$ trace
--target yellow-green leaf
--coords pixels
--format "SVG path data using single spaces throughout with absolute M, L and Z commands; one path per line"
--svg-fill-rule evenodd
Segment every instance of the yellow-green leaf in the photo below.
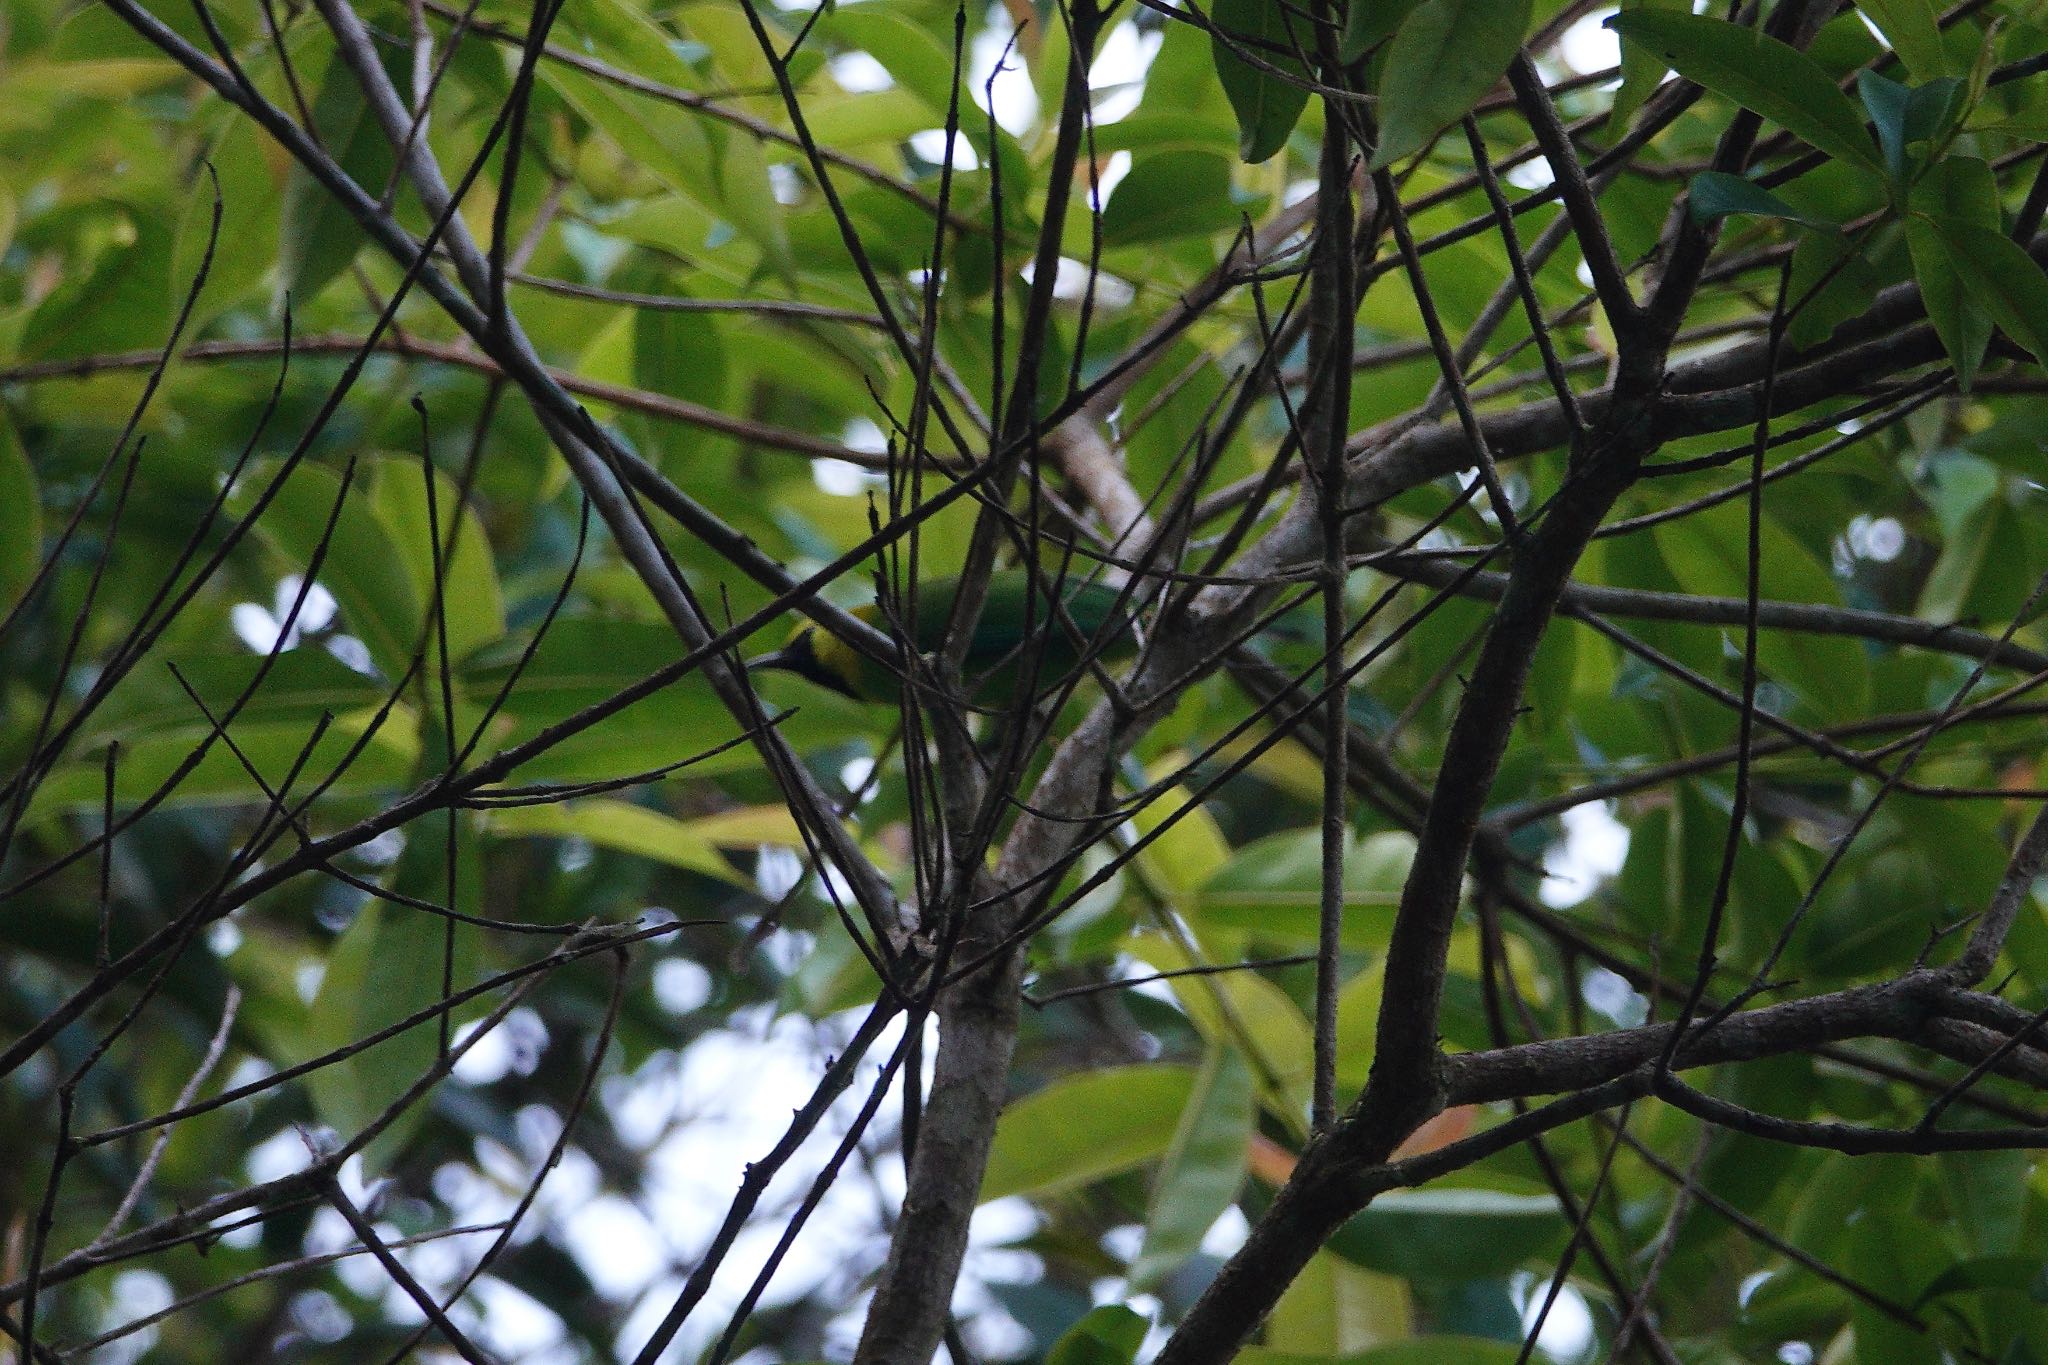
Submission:
M 980 1194 L 983 1203 L 1012 1195 L 1051 1193 L 1073 1188 L 1137 1167 L 1162 1155 L 1168 1149 L 1177 1119 L 1195 1088 L 1195 1068 L 1180 1066 L 1135 1065 L 1090 1072 L 1059 1080 L 1007 1107 L 999 1119 Z

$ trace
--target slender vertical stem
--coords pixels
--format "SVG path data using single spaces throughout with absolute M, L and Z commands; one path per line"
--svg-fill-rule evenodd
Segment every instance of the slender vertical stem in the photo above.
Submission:
M 1337 1004 L 1342 981 L 1341 948 L 1345 902 L 1345 870 L 1348 835 L 1348 693 L 1345 664 L 1347 562 L 1346 466 L 1355 305 L 1352 174 L 1354 138 L 1342 104 L 1326 98 L 1313 255 L 1309 327 L 1310 396 L 1305 449 L 1316 483 L 1321 544 L 1324 674 L 1319 904 L 1314 1017 L 1311 1129 L 1324 1131 L 1336 1120 Z M 1331 50 L 1323 66 L 1327 82 L 1341 83 L 1344 71 Z M 1335 49 L 1326 32 L 1324 47 Z

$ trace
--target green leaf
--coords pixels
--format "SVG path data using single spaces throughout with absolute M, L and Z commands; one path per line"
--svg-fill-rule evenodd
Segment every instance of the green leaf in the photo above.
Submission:
M 284 182 L 282 168 L 272 167 L 265 155 L 266 136 L 250 119 L 228 110 L 224 127 L 205 154 L 220 182 L 221 224 L 206 283 L 189 325 L 195 335 L 206 321 L 243 299 L 262 284 L 277 260 L 268 251 L 247 249 L 247 243 L 280 240 L 280 184 Z M 201 171 L 187 190 L 174 237 L 170 269 L 170 287 L 181 301 L 205 256 L 212 230 L 213 182 Z
M 1330 1248 L 1358 1265 L 1405 1277 L 1452 1281 L 1505 1274 L 1529 1259 L 1551 1255 L 1569 1233 L 1569 1226 L 1551 1195 L 1517 1194 L 1495 1190 L 1450 1188 L 1391 1191 L 1378 1197 L 1366 1210 L 1350 1219 L 1331 1239 Z
M 396 710 L 327 792 L 329 800 L 396 790 L 411 779 L 420 749 L 408 714 Z M 115 787 L 116 803 L 125 807 L 141 802 L 172 776 L 192 753 L 197 736 L 187 731 L 167 735 L 151 734 L 121 744 Z M 262 792 L 233 753 L 217 741 L 168 798 L 166 804 L 177 807 L 254 804 L 265 800 Z M 306 720 L 235 724 L 229 730 L 243 754 L 274 791 L 297 764 L 311 732 Z M 29 826 L 69 810 L 99 808 L 105 776 L 98 756 L 60 766 L 37 788 L 25 820 Z M 337 768 L 368 727 L 368 715 L 360 712 L 333 722 L 305 762 L 298 789 L 302 794 Z
M 611 848 L 741 886 L 752 886 L 721 853 L 721 847 L 755 847 L 764 840 L 720 840 L 694 822 L 625 801 L 610 799 L 588 799 L 567 803 L 515 807 L 492 811 L 481 820 L 484 831 L 500 837 L 578 837 L 600 847 Z M 786 838 L 775 842 L 800 843 L 792 822 Z
M 1307 104 L 1307 86 L 1246 62 L 1233 48 L 1233 44 L 1281 72 L 1305 78 L 1306 69 L 1295 52 L 1313 47 L 1313 38 L 1304 21 L 1291 19 L 1287 7 L 1264 0 L 1216 0 L 1209 11 L 1212 24 L 1230 39 L 1211 34 L 1218 75 L 1238 121 L 1241 159 L 1254 164 L 1266 161 L 1283 148 Z
M 1859 0 L 1859 8 L 1882 32 L 1916 80 L 1927 81 L 1942 74 L 1946 66 L 1946 55 L 1935 8 L 1930 0 Z
M 1423 0 L 1350 0 L 1345 27 L 1340 46 L 1340 59 L 1348 64 L 1357 60 L 1394 33 L 1400 25 Z
M 1952 155 L 1931 168 L 1914 187 L 1911 200 L 1914 213 L 1904 225 L 1914 273 L 1929 317 L 1957 374 L 1959 389 L 1969 392 L 1992 335 L 1991 314 L 1973 299 L 1948 255 L 1938 221 L 1951 220 L 1996 230 L 2000 218 L 1995 175 L 1986 161 Z
M 1131 824 L 1141 836 L 1159 829 L 1169 817 L 1179 816 L 1170 827 L 1165 828 L 1136 858 L 1137 866 L 1148 882 L 1164 895 L 1177 899 L 1194 891 L 1231 862 L 1231 848 L 1213 814 L 1201 805 L 1187 789 L 1175 788 L 1132 815 Z
M 125 242 L 117 238 L 94 258 L 89 272 L 82 268 L 51 291 L 26 320 L 19 347 L 21 357 L 43 359 L 83 356 L 131 347 L 144 337 L 151 348 L 163 345 L 170 326 L 173 287 L 169 276 L 174 234 L 166 209 L 150 205 L 136 215 L 122 213 Z M 181 297 L 189 279 L 177 285 Z
M 1515 1365 L 1521 1356 L 1516 1345 L 1472 1336 L 1430 1335 L 1378 1347 L 1340 1358 L 1343 1365 Z M 1298 1354 L 1256 1346 L 1243 1348 L 1235 1357 L 1235 1365 L 1332 1365 L 1332 1357 Z
M 1121 246 L 1233 231 L 1256 206 L 1232 201 L 1231 164 L 1225 157 L 1204 151 L 1178 149 L 1159 152 L 1135 161 L 1129 174 L 1118 184 L 1101 216 L 1102 239 L 1106 246 Z
M 1778 124 L 1833 157 L 1880 173 L 1883 169 L 1855 106 L 1816 62 L 1789 45 L 1756 30 L 1692 14 L 1639 10 L 1621 13 L 1606 21 L 1629 42 L 1659 55 L 1682 76 Z
M 1746 593 L 1748 549 L 1746 515 L 1740 502 L 1729 502 L 1698 514 L 1656 526 L 1651 534 L 1670 571 L 1686 592 L 1739 598 Z M 1864 652 L 1858 643 L 1840 638 L 1767 630 L 1759 634 L 1758 655 L 1763 672 L 1819 710 L 1835 715 L 1858 705 L 1868 683 Z M 1839 605 L 1842 593 L 1828 566 L 1789 527 L 1781 516 L 1767 508 L 1761 530 L 1763 596 L 1779 600 Z M 1740 630 L 1731 627 L 1725 638 L 1740 642 Z
M 1937 1276 L 1921 1293 L 1912 1306 L 1917 1309 L 1942 1296 L 1991 1289 L 2023 1292 L 2038 1303 L 2048 1303 L 2048 1264 L 2038 1257 L 2021 1255 L 2004 1255 L 1977 1258 L 1958 1262 Z
M 1944 138 L 1964 112 L 1968 90 L 1962 81 L 1949 77 L 1942 77 L 1913 88 L 1908 100 L 1905 119 L 1905 140 L 1909 143 L 1924 141 L 1937 142 Z
M 1240 1053 L 1230 1047 L 1212 1047 L 1206 1056 L 1155 1182 L 1142 1250 L 1128 1277 L 1132 1292 L 1148 1291 L 1193 1256 L 1211 1225 L 1235 1200 L 1245 1179 L 1248 1144 L 1253 1134 L 1256 1112 L 1253 1079 Z
M 636 387 L 716 408 L 729 402 L 730 393 L 728 356 L 718 321 L 708 314 L 651 309 L 638 312 L 632 319 L 632 384 Z M 689 291 L 669 288 L 670 295 L 686 297 Z
M 1276 1117 L 1296 1127 L 1307 1112 L 1314 1030 L 1299 1005 L 1275 981 L 1246 971 L 1217 974 L 1182 975 L 1168 982 L 1197 1032 L 1211 1044 L 1243 1048 L 1259 1084 L 1261 1097 Z M 1160 935 L 1134 936 L 1129 950 L 1159 970 L 1176 970 L 1195 964 L 1177 943 Z
M 377 665 L 390 678 L 401 676 L 423 639 L 424 612 L 410 576 L 401 569 L 406 557 L 367 495 L 368 471 L 359 466 L 344 498 L 341 474 L 325 466 L 304 462 L 295 467 L 256 524 L 257 535 L 274 554 L 283 573 L 304 574 L 311 564 L 332 516 L 334 527 L 317 578 L 336 598 L 346 630 L 363 641 Z M 276 475 L 276 462 L 266 462 L 247 475 L 228 504 L 231 511 L 242 516 L 253 503 L 254 492 Z
M 1660 57 L 1639 45 L 1623 45 L 1620 64 L 1622 80 L 1610 107 L 1607 127 L 1610 138 L 1623 132 L 1635 113 L 1658 87 L 1668 69 Z M 1624 12 L 1651 9 L 1676 10 L 1688 8 L 1688 0 L 1623 0 L 1621 8 Z
M 1312 829 L 1273 834 L 1242 847 L 1187 901 L 1199 926 L 1247 931 L 1267 941 L 1314 944 L 1318 936 L 1321 866 L 1320 835 Z M 1413 859 L 1414 838 L 1404 832 L 1383 831 L 1352 843 L 1345 860 L 1346 912 L 1341 941 L 1348 950 L 1367 951 L 1383 948 L 1403 883 Z
M 1410 1293 L 1407 1285 L 1362 1268 L 1325 1249 L 1312 1256 L 1272 1310 L 1264 1334 L 1267 1345 L 1274 1350 L 1327 1361 L 1352 1358 L 1354 1353 L 1388 1339 L 1408 1336 L 1412 1330 Z
M 338 1048 L 420 1011 L 442 998 L 443 960 L 450 943 L 444 918 L 373 898 L 364 903 L 332 949 L 302 1037 L 304 1058 Z M 392 1105 L 439 1056 L 441 1028 L 431 1020 L 313 1074 L 306 1080 L 320 1118 L 351 1139 Z M 441 820 L 422 821 L 408 832 L 406 847 L 388 879 L 393 890 L 474 914 L 483 909 L 483 871 L 472 840 L 464 840 L 452 895 L 443 871 L 447 832 Z M 426 1115 L 427 1101 L 416 1100 L 364 1153 L 371 1170 L 386 1166 Z M 471 984 L 478 972 L 479 929 L 456 925 L 451 982 L 456 990 Z M 492 1002 L 478 999 L 452 1015 L 451 1024 L 487 1012 Z
M 1905 174 L 1906 121 L 1907 109 L 1913 93 L 1909 88 L 1872 70 L 1866 69 L 1858 73 L 1857 86 L 1860 99 L 1873 124 L 1887 168 L 1895 181 L 1903 181 Z
M 1008 1106 L 1000 1116 L 980 1194 L 981 1202 L 1022 1194 L 1045 1194 L 1073 1188 L 1137 1167 L 1162 1155 L 1169 1147 L 1177 1116 L 1184 1110 L 1195 1087 L 1195 1069 L 1187 1066 L 1132 1065 L 1065 1077 Z
M 2033 1169 L 2033 1155 L 2022 1151 L 1946 1152 L 1936 1159 L 1950 1218 L 1965 1240 L 1969 1250 L 1981 1257 L 1993 1258 L 2019 1253 L 2030 1245 L 2028 1199 L 2014 1198 L 2014 1192 L 2026 1188 Z M 2037 1256 L 2035 1279 L 2023 1288 L 2038 1295 L 2048 1295 L 2048 1277 L 2040 1273 L 2048 1267 Z M 2021 918 L 2033 914 L 2032 907 L 2021 910 Z
M 1910 170 L 1908 148 L 1915 143 L 1937 143 L 1946 136 L 1961 108 L 1965 87 L 1954 78 L 1940 78 L 1925 85 L 1910 88 L 1868 69 L 1858 73 L 1858 93 L 1875 129 L 1885 162 L 1896 186 L 1904 183 Z
M 2028 594 L 2028 582 L 2008 571 L 2011 564 L 2033 562 L 2033 548 L 2024 517 L 2002 496 L 1991 496 L 1958 525 L 1923 584 L 1915 613 L 1928 619 L 1994 621 L 2010 619 Z
M 286 179 L 278 226 L 278 287 L 280 303 L 287 293 L 301 307 L 350 266 L 364 243 L 364 233 L 351 214 L 295 162 Z M 336 57 L 314 97 L 311 115 L 323 144 L 360 187 L 373 194 L 380 193 L 390 177 L 394 162 L 391 146 L 365 102 L 355 75 Z M 233 252 L 236 243 L 224 239 L 221 249 Z
M 943 120 L 954 86 L 951 52 L 932 32 L 896 7 L 847 5 L 835 8 L 822 25 L 825 32 L 868 54 L 883 66 L 897 83 L 923 99 L 929 113 Z M 706 14 L 725 7 L 709 5 L 701 7 Z M 972 117 L 963 121 L 962 135 L 969 133 L 964 123 L 976 121 Z M 758 46 L 749 37 L 748 46 Z
M 2048 110 L 2034 110 L 2019 114 L 2008 116 L 1996 110 L 1980 110 L 1966 119 L 1964 125 L 1969 131 L 1986 133 L 2034 143 L 2048 141 Z
M 2048 275 L 2026 250 L 1996 229 L 1972 223 L 1947 219 L 1935 221 L 1950 263 L 1972 299 L 1981 306 L 2007 335 L 2041 363 L 2048 363 Z
M 641 77 L 687 88 L 696 83 L 696 71 L 679 53 L 672 34 L 648 18 L 643 8 L 627 0 L 588 0 L 564 11 L 560 24 L 574 27 L 580 45 Z M 758 44 L 748 35 L 748 46 L 758 52 Z
M 636 99 L 617 87 L 553 62 L 541 67 L 543 77 L 577 113 L 615 142 L 634 166 L 736 230 L 744 232 L 771 259 L 787 247 L 777 236 L 782 219 L 774 215 L 772 228 L 750 211 L 729 209 L 719 190 L 722 183 L 718 156 L 705 129 L 685 111 Z M 671 248 L 693 253 L 707 247 L 708 240 L 675 242 Z
M 243 648 L 201 652 L 173 651 L 169 656 L 191 687 L 217 714 L 245 691 L 261 667 L 264 671 L 262 684 L 237 714 L 238 723 L 294 723 L 306 728 L 325 711 L 339 716 L 375 710 L 388 694 L 385 686 L 349 667 L 323 648 L 309 646 L 285 649 L 266 665 L 262 657 Z M 120 680 L 91 718 L 84 733 L 94 744 L 117 739 L 125 746 L 142 739 L 180 737 L 191 743 L 210 732 L 210 725 L 166 668 L 144 664 Z
M 1377 1026 L 1384 995 L 1384 973 L 1382 965 L 1377 963 L 1357 973 L 1339 992 L 1337 1012 L 1338 1055 L 1336 1059 L 1338 1080 L 1342 1087 L 1362 1087 L 1368 1078 L 1376 1047 Z
M 1805 349 L 1826 341 L 1841 324 L 1867 311 L 1884 280 L 1873 267 L 1866 253 L 1858 249 L 1858 243 L 1840 233 L 1816 231 L 1804 234 L 1794 249 L 1792 274 L 1788 282 L 1788 299 L 1797 305 L 1786 334 L 1793 347 Z
M 1816 227 L 1835 228 L 1835 224 L 1805 214 L 1781 198 L 1746 177 L 1722 172 L 1708 171 L 1696 175 L 1691 183 L 1688 200 L 1690 214 L 1696 223 L 1705 223 L 1733 214 L 1740 214 L 1783 219 Z
M 456 661 L 505 634 L 503 597 L 485 530 L 473 509 L 459 498 L 457 484 L 438 469 L 434 469 L 435 503 L 430 517 L 425 475 L 416 459 L 397 457 L 372 461 L 369 470 L 369 501 L 400 554 L 400 561 L 424 610 L 434 599 L 434 549 L 432 529 L 438 521 L 441 550 L 444 606 L 450 658 Z M 437 639 L 428 646 L 437 651 Z
M 666 624 L 593 617 L 558 618 L 535 652 L 486 742 L 485 752 L 518 743 L 660 670 L 676 658 L 676 636 Z M 514 780 L 522 782 L 595 780 L 637 772 L 688 759 L 738 736 L 740 727 L 700 673 L 659 691 L 561 743 L 520 768 Z M 796 679 L 764 679 L 761 691 L 772 713 L 783 703 L 798 702 L 801 708 L 778 724 L 779 731 L 801 750 L 843 738 L 852 703 L 835 708 L 835 698 Z M 457 677 L 462 696 L 477 705 L 497 695 L 526 646 L 526 640 L 511 636 L 464 662 Z M 738 744 L 687 769 L 691 778 L 755 770 L 761 760 L 751 745 Z
M 1095 1307 L 1059 1338 L 1046 1357 L 1046 1365 L 1131 1365 L 1149 1329 L 1149 1319 L 1126 1307 L 1112 1304 Z
M 1380 90 L 1381 135 L 1371 167 L 1379 170 L 1427 145 L 1442 129 L 1461 118 L 1500 81 L 1519 49 L 1531 12 L 1530 0 L 1428 0 L 1408 16 L 1394 36 L 1386 56 Z
M 1044 1365 L 1130 1365 L 1145 1343 L 1145 1332 L 1151 1328 L 1151 1320 L 1117 1304 L 1106 1304 L 1089 1312 L 1056 1341 L 1044 1360 Z
M 0 410 L 0 614 L 11 608 L 39 569 L 42 551 L 40 499 L 36 474 L 5 412 Z
M 1943 1242 L 1949 1226 L 1917 1218 L 1904 1211 L 1912 1206 L 1902 1198 L 1871 1209 L 1849 1229 L 1847 1252 L 1840 1269 L 1876 1294 L 1902 1302 L 1913 1302 L 1918 1288 L 1938 1277 L 1949 1257 Z M 1852 1300 L 1850 1317 L 1855 1335 L 1857 1365 L 1921 1365 L 1927 1358 L 1928 1335 L 1877 1310 L 1860 1298 Z

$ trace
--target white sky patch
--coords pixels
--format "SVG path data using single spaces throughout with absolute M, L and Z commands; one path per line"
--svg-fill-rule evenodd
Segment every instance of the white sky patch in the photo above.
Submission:
M 238 926 L 229 920 L 223 919 L 210 926 L 206 935 L 208 947 L 216 957 L 223 958 L 230 956 L 241 946 L 244 936 Z
M 1569 1283 L 1561 1288 L 1544 1319 L 1536 1340 L 1538 1348 L 1554 1359 L 1575 1362 L 1585 1357 L 1595 1341 L 1595 1324 L 1587 1303 L 1582 1294 Z M 1521 1272 L 1514 1277 L 1511 1293 L 1521 1314 L 1524 1330 L 1534 1327 L 1549 1291 L 1549 1280 Z
M 473 1086 L 491 1084 L 510 1074 L 531 1075 L 549 1038 L 545 1025 L 533 1011 L 522 1008 L 511 1012 L 495 1027 L 478 1038 L 455 1062 L 454 1075 Z M 459 1044 L 480 1028 L 483 1020 L 465 1025 L 457 1031 L 456 1040 Z
M 757 891 L 762 898 L 771 902 L 778 901 L 796 887 L 802 878 L 804 871 L 803 862 L 793 850 L 777 845 L 761 845 L 757 847 L 754 874 Z
M 1612 68 L 1619 64 L 1621 55 L 1619 35 L 1604 25 L 1617 11 L 1611 7 L 1592 12 L 1569 27 L 1560 38 L 1559 51 L 1566 65 L 1576 74 L 1584 75 Z
M 999 15 L 998 22 L 985 26 L 973 41 L 969 54 L 969 87 L 978 106 L 992 114 L 1000 127 L 1015 136 L 1029 130 L 1038 118 L 1039 102 L 1023 55 L 1011 45 L 1011 26 Z
M 710 972 L 701 964 L 681 958 L 670 958 L 659 963 L 654 970 L 652 984 L 655 996 L 663 1009 L 673 1014 L 687 1014 L 703 1006 L 713 995 L 713 982 Z
M 1629 831 L 1613 817 L 1605 802 L 1590 802 L 1567 810 L 1561 817 L 1566 837 L 1549 851 L 1545 861 L 1547 875 L 1540 893 L 1545 904 L 1558 908 L 1577 904 L 1591 894 L 1601 881 L 1618 873 L 1624 864 L 1629 846 Z
M 1133 164 L 1132 154 L 1126 150 L 1118 150 L 1110 155 L 1097 177 L 1093 192 L 1098 204 L 1106 206 L 1116 187 L 1129 172 Z
M 309 589 L 289 632 L 283 633 L 283 621 L 289 615 L 303 584 L 301 576 L 287 575 L 278 582 L 270 608 L 254 602 L 239 603 L 230 610 L 230 622 L 237 635 L 254 651 L 264 654 L 277 647 L 280 634 L 285 633 L 284 648 L 293 647 L 304 632 L 320 630 L 332 622 L 338 606 L 330 592 L 317 582 Z
M 1235 1254 L 1248 1240 L 1250 1225 L 1241 1209 L 1232 1204 L 1216 1221 L 1205 1234 L 1200 1245 L 1200 1250 L 1207 1255 L 1224 1258 Z
M 805 931 L 780 928 L 771 932 L 761 941 L 759 952 L 777 972 L 785 976 L 793 975 L 816 946 L 816 936 Z
M 813 481 L 820 490 L 836 496 L 857 496 L 873 488 L 886 487 L 887 476 L 849 461 L 820 456 L 811 461 Z M 842 442 L 848 449 L 879 456 L 887 451 L 887 439 L 880 427 L 867 418 L 857 417 L 848 422 L 840 434 Z
M 1071 257 L 1061 256 L 1058 261 L 1053 295 L 1063 301 L 1079 301 L 1088 291 L 1090 271 L 1087 262 Z M 1135 297 L 1135 290 L 1125 281 L 1097 270 L 1094 279 L 1094 296 L 1098 305 L 1114 308 L 1128 305 Z M 1026 263 L 1019 273 L 1027 280 L 1033 277 L 1032 263 Z
M 1588 970 L 1581 983 L 1581 997 L 1589 1007 L 1613 1020 L 1621 1027 L 1635 1027 L 1646 1021 L 1648 1014 L 1648 998 L 1635 990 L 1621 975 L 1600 967 L 1595 967 Z
M 857 795 L 862 805 L 872 801 L 879 792 L 879 788 L 869 786 L 874 775 L 876 764 L 872 757 L 863 756 L 851 759 L 842 765 L 839 776 L 842 786 L 849 795 Z
M 223 1085 L 224 1090 L 238 1089 L 265 1079 L 274 1074 L 275 1069 L 268 1063 L 258 1058 L 249 1057 L 237 1064 L 227 1077 Z
M 1178 996 L 1170 979 L 1156 979 L 1142 981 L 1128 988 L 1132 994 L 1141 995 L 1156 1001 L 1179 1008 Z M 1150 975 L 1156 970 L 1151 965 L 1125 955 L 1120 955 L 1111 967 L 1112 979 L 1134 980 Z
M 471 1085 L 487 1085 L 500 1080 L 511 1071 L 512 1045 L 500 1029 L 494 1029 L 479 1038 L 458 1058 L 453 1069 L 456 1077 Z M 457 1033 L 457 1042 L 464 1040 L 482 1024 L 478 1022 L 464 1025 Z
M 1162 31 L 1142 32 L 1133 23 L 1124 23 L 1117 26 L 1099 46 L 1090 73 L 1090 89 L 1103 92 L 1093 102 L 1093 115 L 1096 123 L 1110 123 L 1126 117 L 1136 109 L 1142 98 L 1144 78 L 1163 43 L 1164 35 Z
M 472 1291 L 481 1307 L 489 1341 L 502 1357 L 533 1365 L 569 1365 L 582 1358 L 581 1350 L 569 1342 L 557 1317 L 526 1294 L 488 1275 L 479 1279 Z
M 570 837 L 561 840 L 557 848 L 555 860 L 558 868 L 565 873 L 573 874 L 581 871 L 593 861 L 595 853 L 594 845 L 588 840 L 578 837 Z
M 291 1318 L 300 1329 L 317 1341 L 330 1344 L 345 1339 L 352 1325 L 352 1319 L 333 1296 L 323 1290 L 313 1289 L 295 1295 L 291 1301 Z
M 850 420 L 842 430 L 842 442 L 851 449 L 868 454 L 883 454 L 887 448 L 887 436 L 875 422 L 865 417 L 855 417 Z
M 138 1268 L 124 1270 L 115 1275 L 110 1285 L 110 1304 L 101 1324 L 104 1331 L 163 1310 L 175 1300 L 172 1282 L 156 1271 Z M 158 1329 L 152 1325 L 95 1353 L 92 1358 L 99 1365 L 121 1365 L 144 1358 L 157 1339 Z
M 1101 1246 L 1113 1256 L 1126 1261 L 1135 1260 L 1142 1247 L 1145 1229 L 1142 1225 L 1134 1223 L 1116 1226 L 1106 1231 L 1100 1239 Z
M 1860 514 L 1849 523 L 1846 534 L 1847 544 L 1852 553 L 1859 557 L 1882 563 L 1894 561 L 1904 549 L 1906 537 L 1902 523 L 1896 518 L 1889 516 L 1876 517 Z
M 963 131 L 949 137 L 944 128 L 934 128 L 912 134 L 908 140 L 911 149 L 920 157 L 934 165 L 944 164 L 950 145 L 952 166 L 955 171 L 967 172 L 979 169 L 979 159 Z
M 886 91 L 896 84 L 884 66 L 867 52 L 852 51 L 831 58 L 827 65 L 833 77 L 845 91 L 856 94 Z
M 632 1077 L 607 1081 L 603 1096 L 625 1136 L 649 1147 L 647 1197 L 632 1213 L 610 1208 L 577 1234 L 577 1256 L 597 1281 L 622 1297 L 640 1295 L 620 1339 L 629 1352 L 646 1340 L 680 1289 L 680 1275 L 697 1262 L 725 1215 L 748 1164 L 771 1149 L 820 1081 L 827 1055 L 839 1052 L 857 1022 L 853 1014 L 817 1023 L 762 1008 L 738 1011 L 732 1027 L 707 1034 L 681 1053 L 657 1056 Z M 857 1079 L 770 1187 L 678 1341 L 678 1358 L 689 1358 L 720 1332 L 777 1242 L 795 1203 L 830 1158 L 901 1037 L 899 1025 L 884 1035 L 862 1060 Z M 879 1191 L 858 1157 L 848 1161 L 783 1261 L 760 1304 L 774 1307 L 844 1279 L 848 1298 L 883 1246 L 878 1218 L 882 1200 L 900 1193 L 898 1161 L 878 1163 Z M 901 1106 L 893 1095 L 885 1098 L 870 1125 L 870 1146 L 890 1141 Z M 997 1212 L 998 1229 L 1010 1240 L 1018 1223 Z M 926 1043 L 927 1065 L 935 1049 L 935 1036 Z
M 405 847 L 405 836 L 398 830 L 389 830 L 382 833 L 351 850 L 352 855 L 373 866 L 385 867 L 396 861 Z
M 562 1239 L 600 1291 L 613 1298 L 625 1297 L 644 1289 L 649 1271 L 662 1266 L 661 1238 L 646 1216 L 630 1200 L 618 1195 L 602 1195 L 566 1212 L 559 1221 Z M 621 1255 L 625 1248 L 638 1249 L 643 1255 Z

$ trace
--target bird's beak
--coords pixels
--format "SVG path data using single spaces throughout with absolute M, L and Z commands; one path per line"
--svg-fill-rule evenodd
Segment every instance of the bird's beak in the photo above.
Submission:
M 787 669 L 792 665 L 791 653 L 786 650 L 777 650 L 746 661 L 745 668 L 750 674 L 764 670 Z

